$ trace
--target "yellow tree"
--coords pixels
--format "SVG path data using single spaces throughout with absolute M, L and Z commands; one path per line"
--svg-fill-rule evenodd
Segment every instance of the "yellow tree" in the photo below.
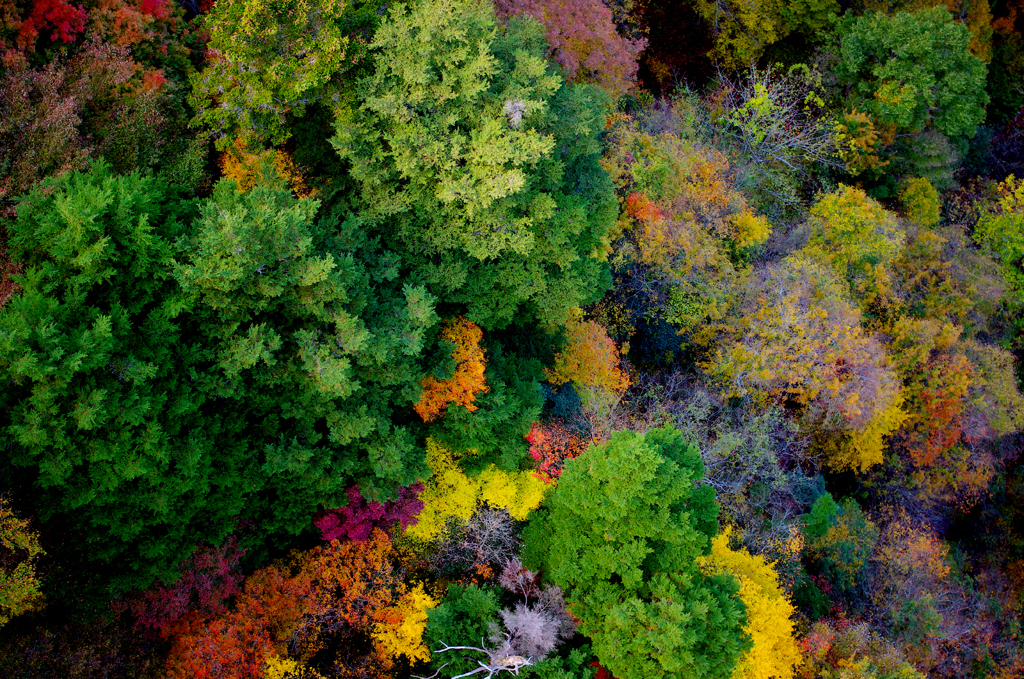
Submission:
M 837 471 L 849 469 L 863 471 L 883 460 L 884 441 L 902 422 L 900 382 L 890 368 L 881 344 L 862 329 L 860 312 L 845 300 L 845 285 L 831 268 L 798 254 L 785 259 L 781 264 L 760 270 L 737 301 L 734 314 L 718 327 L 718 347 L 704 366 L 727 397 L 745 398 L 757 405 L 788 402 L 802 407 L 804 420 L 814 432 L 830 466 Z
M 419 540 L 430 540 L 439 533 L 451 518 L 467 520 L 484 504 L 499 509 L 506 509 L 515 520 L 524 520 L 530 512 L 540 505 L 549 486 L 532 471 L 504 472 L 491 465 L 476 476 L 468 476 L 459 465 L 459 455 L 443 446 L 431 437 L 427 439 L 427 461 L 433 472 L 419 498 L 425 504 L 416 523 L 407 529 L 406 534 Z
M 768 563 L 763 556 L 751 554 L 744 549 L 733 550 L 728 547 L 730 529 L 713 538 L 710 555 L 699 558 L 698 562 L 703 572 L 708 575 L 731 574 L 740 582 L 739 596 L 747 608 L 747 621 L 743 629 L 752 639 L 753 647 L 739 659 L 732 675 L 733 679 L 790 679 L 795 676 L 795 669 L 803 660 L 795 635 L 795 626 L 792 616 L 797 612 L 780 585 L 772 563 Z

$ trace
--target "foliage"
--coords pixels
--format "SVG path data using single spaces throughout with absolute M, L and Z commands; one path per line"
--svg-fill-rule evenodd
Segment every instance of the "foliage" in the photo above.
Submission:
M 455 371 L 451 378 L 443 380 L 438 379 L 433 375 L 429 375 L 422 380 L 423 392 L 414 409 L 425 421 L 429 422 L 440 417 L 449 404 L 454 403 L 472 412 L 478 408 L 473 404 L 476 394 L 487 391 L 485 372 L 486 360 L 480 344 L 483 334 L 479 327 L 461 316 L 445 324 L 441 332 L 441 340 L 453 345 L 452 358 L 455 363 Z
M 379 647 L 382 653 L 392 657 L 403 655 L 412 662 L 430 660 L 430 653 L 422 641 L 428 618 L 428 610 L 438 603 L 424 592 L 422 585 L 418 585 L 405 593 L 395 606 L 388 610 L 383 620 L 378 622 L 373 634 L 374 641 Z
M 806 185 L 811 183 L 813 174 L 826 168 L 838 168 L 843 140 L 837 133 L 837 127 L 822 98 L 822 74 L 795 66 L 783 74 L 777 66 L 760 69 L 752 65 L 748 71 L 735 77 L 720 75 L 717 89 L 709 93 L 703 106 L 707 112 L 696 116 L 706 118 L 697 128 L 711 143 L 727 152 L 736 169 L 738 186 L 743 189 L 757 209 L 776 218 L 794 210 Z
M 595 322 L 574 315 L 566 323 L 567 347 L 555 356 L 555 364 L 546 373 L 551 384 L 560 385 L 571 381 L 585 403 L 619 397 L 630 385 L 629 377 L 622 369 L 618 348 L 602 326 Z
M 327 94 L 327 85 L 344 64 L 348 39 L 343 33 L 346 4 L 319 0 L 294 0 L 268 2 L 264 0 L 219 0 L 205 19 L 210 38 L 211 62 L 207 68 L 193 76 L 190 104 L 198 111 L 193 123 L 207 125 L 218 131 L 241 129 L 273 144 L 283 143 L 289 136 L 288 128 L 282 123 L 285 113 L 301 117 L 306 106 Z
M 6 499 L 0 497 L 0 627 L 6 624 L 14 617 L 31 610 L 41 607 L 43 602 L 39 579 L 36 570 L 38 559 L 46 553 L 40 545 L 37 533 L 29 527 L 29 521 L 17 517 Z
M 139 627 L 155 629 L 166 635 L 184 615 L 193 611 L 203 616 L 219 615 L 226 612 L 226 602 L 241 592 L 239 585 L 244 580 L 238 564 L 245 552 L 239 548 L 236 540 L 233 536 L 219 548 L 199 547 L 179 567 L 178 577 L 171 583 L 156 583 L 147 590 L 130 595 L 114 602 L 111 606 L 115 612 L 129 611 Z
M 1016 179 L 1012 175 L 998 185 L 998 202 L 992 211 L 985 214 L 979 219 L 975 232 L 976 239 L 996 255 L 1002 266 L 1002 273 L 1007 285 L 1014 293 L 1014 303 L 1018 304 L 1024 288 L 1024 276 L 1018 263 L 1024 255 L 1024 179 Z
M 747 621 L 743 629 L 752 638 L 752 648 L 738 660 L 732 676 L 736 678 L 749 677 L 753 679 L 793 679 L 795 667 L 801 664 L 802 658 L 799 647 L 794 637 L 795 627 L 792 617 L 796 611 L 780 585 L 773 564 L 766 562 L 763 556 L 755 556 L 743 549 L 733 550 L 729 548 L 729 530 L 712 539 L 711 554 L 698 560 L 703 571 L 708 574 L 729 573 L 740 582 L 739 596 L 747 609 Z
M 811 560 L 833 587 L 841 592 L 848 593 L 863 585 L 869 565 L 869 557 L 879 536 L 877 526 L 865 517 L 859 505 L 851 499 L 845 499 L 839 504 L 835 503 L 830 494 L 826 493 L 817 499 L 811 510 L 804 518 L 805 530 Z
M 775 2 L 757 3 L 742 0 L 696 0 L 694 3 L 703 20 L 713 27 L 716 38 L 715 53 L 728 68 L 739 69 L 746 67 L 760 58 L 766 48 L 785 38 L 794 31 L 805 32 L 820 31 L 828 26 L 832 17 L 840 12 L 839 3 L 834 0 L 804 0 L 797 2 Z
M 924 228 L 931 228 L 938 224 L 940 219 L 941 207 L 938 192 L 926 178 L 914 178 L 906 181 L 900 194 L 901 206 L 908 219 Z
M 356 484 L 347 490 L 348 504 L 343 507 L 323 511 L 314 519 L 314 523 L 321 532 L 322 539 L 329 542 L 337 539 L 361 541 L 367 539 L 376 527 L 387 531 L 397 525 L 402 532 L 417 521 L 417 516 L 423 509 L 423 502 L 418 499 L 419 494 L 423 492 L 423 484 L 415 484 L 407 488 L 399 489 L 397 499 L 383 503 L 365 499 Z
M 424 505 L 417 522 L 406 530 L 406 534 L 417 539 L 428 540 L 436 536 L 452 518 L 468 520 L 481 505 L 508 510 L 512 517 L 521 521 L 540 504 L 548 487 L 530 471 L 510 472 L 502 471 L 491 465 L 476 475 L 468 476 L 459 465 L 460 455 L 444 447 L 432 438 L 427 441 L 427 461 L 433 471 L 420 498 Z
M 638 66 L 637 59 L 647 42 L 644 38 L 629 39 L 619 35 L 613 22 L 612 12 L 605 3 L 594 0 L 500 0 L 494 4 L 498 15 L 502 19 L 514 16 L 530 16 L 545 26 L 550 57 L 564 69 L 570 81 L 598 84 L 616 98 L 634 88 Z
M 565 590 L 573 614 L 580 622 L 580 630 L 593 639 L 595 653 L 609 670 L 621 677 L 675 677 L 696 671 L 702 676 L 728 676 L 749 643 L 740 628 L 744 621 L 743 607 L 734 597 L 738 587 L 730 576 L 704 576 L 697 566 L 697 558 L 710 552 L 710 540 L 717 530 L 717 510 L 711 489 L 695 485 L 704 473 L 699 454 L 674 429 L 651 430 L 644 435 L 617 431 L 607 443 L 589 448 L 582 456 L 568 463 L 544 510 L 531 522 L 524 540 L 530 564 L 542 566 L 546 577 Z
M 846 15 L 837 24 L 837 48 L 840 59 L 834 71 L 841 83 L 850 88 L 850 103 L 883 125 L 892 125 L 902 130 L 917 131 L 932 127 L 949 136 L 972 136 L 976 127 L 983 119 L 988 97 L 984 90 L 986 69 L 984 63 L 970 52 L 971 32 L 955 22 L 945 7 L 934 7 L 911 13 L 901 11 L 893 14 L 869 13 L 862 16 Z
M 396 486 L 407 486 L 422 474 L 422 455 L 407 428 L 391 425 L 392 410 L 410 408 L 421 373 L 415 363 L 425 330 L 435 322 L 431 299 L 420 287 L 380 284 L 368 295 L 370 275 L 349 254 L 327 251 L 315 219 L 316 201 L 297 201 L 288 190 L 263 186 L 241 195 L 226 181 L 196 213 L 150 177 L 113 177 L 106 165 L 96 164 L 90 172 L 50 181 L 23 203 L 11 231 L 12 252 L 27 266 L 21 293 L 0 311 L 0 370 L 17 386 L 4 392 L 4 446 L 43 492 L 41 519 L 64 513 L 83 531 L 104 536 L 92 559 L 114 558 L 124 568 L 118 588 L 142 588 L 158 576 L 168 582 L 196 542 L 220 544 L 242 511 L 252 519 L 262 513 L 263 535 L 304 530 L 315 505 L 338 506 L 345 488 L 358 481 L 364 495 L 377 499 Z M 282 413 L 282 397 L 294 404 Z
M 865 194 L 864 190 L 842 185 L 837 191 L 819 198 L 811 208 L 808 223 L 810 235 L 803 252 L 813 258 L 826 263 L 847 280 L 852 291 L 866 312 L 884 316 L 893 305 L 889 269 L 899 255 L 903 245 L 904 237 L 897 224 L 895 216 Z
M 764 403 L 791 401 L 805 409 L 804 416 L 815 429 L 828 452 L 828 463 L 836 470 L 864 470 L 882 461 L 883 441 L 902 422 L 900 384 L 887 365 L 882 346 L 860 328 L 860 314 L 843 299 L 844 286 L 831 271 L 805 257 L 797 254 L 759 273 L 737 304 L 737 316 L 727 325 L 714 358 L 705 367 L 718 382 L 725 396 L 744 398 Z
M 393 8 L 373 38 L 373 75 L 360 82 L 355 103 L 338 111 L 334 146 L 351 167 L 361 219 L 370 233 L 382 233 L 437 296 L 466 309 L 465 317 L 486 330 L 507 325 L 522 308 L 544 323 L 563 320 L 569 309 L 592 301 L 605 283 L 606 265 L 592 256 L 614 219 L 610 187 L 596 164 L 603 97 L 590 86 L 567 87 L 544 59 L 546 46 L 541 27 L 533 21 L 513 20 L 498 28 L 490 4 L 471 0 L 440 0 Z
M 801 673 L 802 677 L 822 677 L 826 679 L 853 678 L 922 679 L 925 675 L 918 671 L 893 644 L 871 629 L 867 623 L 852 623 L 844 619 L 826 620 L 816 622 L 802 642 L 806 663 Z

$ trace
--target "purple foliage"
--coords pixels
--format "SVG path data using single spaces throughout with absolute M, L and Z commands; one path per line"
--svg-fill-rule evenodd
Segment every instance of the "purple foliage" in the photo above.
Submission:
M 349 501 L 347 506 L 322 512 L 314 518 L 314 523 L 321 532 L 324 540 L 331 541 L 336 539 L 362 541 L 367 539 L 374 528 L 390 530 L 396 523 L 400 524 L 402 530 L 415 523 L 424 505 L 418 498 L 423 489 L 422 484 L 415 484 L 407 488 L 399 489 L 398 499 L 382 504 L 372 500 L 366 500 L 362 495 L 357 484 L 347 490 Z
M 110 608 L 119 613 L 129 610 L 139 626 L 158 630 L 163 632 L 190 611 L 199 610 L 206 616 L 220 615 L 226 611 L 225 601 L 240 591 L 240 586 L 244 578 L 239 568 L 239 562 L 246 551 L 238 546 L 237 539 L 232 536 L 220 547 L 200 547 L 180 566 L 178 579 L 171 585 L 155 584 L 148 589 L 113 602 Z

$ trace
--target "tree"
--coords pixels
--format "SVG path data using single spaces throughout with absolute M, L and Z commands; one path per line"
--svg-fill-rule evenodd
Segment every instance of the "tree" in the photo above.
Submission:
M 606 264 L 591 256 L 614 219 L 610 187 L 596 163 L 603 96 L 586 86 L 567 87 L 543 57 L 547 48 L 541 27 L 531 20 L 514 19 L 499 29 L 490 4 L 476 0 L 433 0 L 412 7 L 395 6 L 375 35 L 371 48 L 374 72 L 357 87 L 356 101 L 339 109 L 333 145 L 349 166 L 363 223 L 370 233 L 383 235 L 403 255 L 403 265 L 424 279 L 432 292 L 465 309 L 465 317 L 486 330 L 505 326 L 523 311 L 544 323 L 563 320 L 569 308 L 592 301 L 605 283 Z
M 422 511 L 424 504 L 417 498 L 423 490 L 423 485 L 418 483 L 406 488 L 399 489 L 397 499 L 383 503 L 372 500 L 367 501 L 362 495 L 357 484 L 347 489 L 348 504 L 344 507 L 323 511 L 316 516 L 314 523 L 321 532 L 321 538 L 328 542 L 338 539 L 344 539 L 360 541 L 368 538 L 375 527 L 388 531 L 396 526 L 403 531 L 410 525 L 416 523 L 418 514 Z
M 749 640 L 741 629 L 745 621 L 744 607 L 735 597 L 739 586 L 730 575 L 705 576 L 699 569 L 697 559 L 708 554 L 717 528 L 717 510 L 712 489 L 697 485 L 704 472 L 699 453 L 672 429 L 656 429 L 642 436 L 629 431 L 616 432 L 606 444 L 592 447 L 567 465 L 544 509 L 531 521 L 524 538 L 529 565 L 543 568 L 546 578 L 563 588 L 582 632 L 592 638 L 595 652 L 602 664 L 619 677 L 729 677 L 740 654 L 749 649 Z
M 848 498 L 837 504 L 829 493 L 825 493 L 816 500 L 809 513 L 803 516 L 804 532 L 813 563 L 828 580 L 832 586 L 841 592 L 850 593 L 863 584 L 869 567 L 869 559 L 879 535 L 877 526 L 866 518 L 859 505 L 853 500 Z
M 866 313 L 883 319 L 893 313 L 894 301 L 890 271 L 892 265 L 901 253 L 905 237 L 899 229 L 895 216 L 865 194 L 862 189 L 843 185 L 834 192 L 819 198 L 811 208 L 807 224 L 810 234 L 807 244 L 802 251 L 811 257 L 829 265 L 849 282 L 850 288 Z
M 929 228 L 936 226 L 940 220 L 941 206 L 938 192 L 926 178 L 913 178 L 906 181 L 900 194 L 900 203 L 908 219 L 922 227 Z
M 975 128 L 982 122 L 988 97 L 984 90 L 986 70 L 984 63 L 970 52 L 971 32 L 956 23 L 944 7 L 933 7 L 912 13 L 898 12 L 892 15 L 869 13 L 862 16 L 847 15 L 837 23 L 837 47 L 840 58 L 834 72 L 848 89 L 851 104 L 868 113 L 879 122 L 906 131 L 919 132 L 930 126 L 948 136 L 973 136 Z
M 452 359 L 455 363 L 455 369 L 451 379 L 439 380 L 433 375 L 429 375 L 422 380 L 423 392 L 414 409 L 425 421 L 429 422 L 441 416 L 448 405 L 453 403 L 463 407 L 472 412 L 478 408 L 473 404 L 476 394 L 487 391 L 485 372 L 486 360 L 480 344 L 483 334 L 478 326 L 462 317 L 458 317 L 445 324 L 440 334 L 441 340 L 453 346 Z
M 729 573 L 740 581 L 739 597 L 747 608 L 747 621 L 743 629 L 752 639 L 752 648 L 740 658 L 732 675 L 733 679 L 792 679 L 795 675 L 795 668 L 801 664 L 802 656 L 794 635 L 795 627 L 792 617 L 796 611 L 780 584 L 772 563 L 768 563 L 762 555 L 755 556 L 743 549 L 733 551 L 728 545 L 730 534 L 726 531 L 713 538 L 711 555 L 698 559 L 702 569 L 707 574 Z
M 66 543 L 68 549 L 87 549 L 89 558 L 112 563 L 102 587 L 145 589 L 156 577 L 170 583 L 195 544 L 220 544 L 242 517 L 261 527 L 248 538 L 257 543 L 306 529 L 315 506 L 340 506 L 346 489 L 356 482 L 365 498 L 381 501 L 425 475 L 423 453 L 406 421 L 424 371 L 418 365 L 426 331 L 436 323 L 432 298 L 421 288 L 390 277 L 379 259 L 356 246 L 346 252 L 325 243 L 316 200 L 300 201 L 280 184 L 237 193 L 233 182 L 224 182 L 199 207 L 149 176 L 113 176 L 108 166 L 97 162 L 89 172 L 51 180 L 24 201 L 10 229 L 11 255 L 26 266 L 20 292 L 0 310 L 0 374 L 12 387 L 3 391 L 0 419 L 4 454 L 24 483 L 40 487 L 38 514 L 45 523 L 60 513 L 84 539 Z
M 192 77 L 191 105 L 198 111 L 193 123 L 208 125 L 219 132 L 239 128 L 273 144 L 280 144 L 290 136 L 284 115 L 302 116 L 304 108 L 328 92 L 328 84 L 344 67 L 348 39 L 343 33 L 346 17 L 346 3 L 317 0 L 288 0 L 284 2 L 260 0 L 220 0 L 206 17 L 206 27 L 210 34 L 211 65 Z
M 423 541 L 436 537 L 451 519 L 468 520 L 482 504 L 497 509 L 507 509 L 514 519 L 522 521 L 539 505 L 548 489 L 547 484 L 530 471 L 506 472 L 491 465 L 471 477 L 459 465 L 460 455 L 431 438 L 427 443 L 427 460 L 432 472 L 420 497 L 424 505 L 416 523 L 407 529 L 406 534 Z
M 18 518 L 12 510 L 8 501 L 0 496 L 0 628 L 14 617 L 39 607 L 42 602 L 42 594 L 36 568 L 38 559 L 46 554 L 39 543 L 38 535 L 29 526 L 29 522 Z
M 620 36 L 613 21 L 612 12 L 605 3 L 593 0 L 500 0 L 494 5 L 500 19 L 516 16 L 530 16 L 546 27 L 550 56 L 564 69 L 570 81 L 598 84 L 614 97 L 624 94 L 635 86 L 638 65 L 637 58 L 647 43 L 644 38 L 631 39 Z
M 551 384 L 561 385 L 571 381 L 587 405 L 620 397 L 630 384 L 630 379 L 622 369 L 618 348 L 602 326 L 594 321 L 575 316 L 566 322 L 567 345 L 564 350 L 556 355 L 554 365 L 546 373 Z
M 882 461 L 885 441 L 903 422 L 901 384 L 889 366 L 882 345 L 861 328 L 860 313 L 845 300 L 846 285 L 834 271 L 797 252 L 779 264 L 758 271 L 737 302 L 734 313 L 722 330 L 715 355 L 704 366 L 719 385 L 724 396 L 750 399 L 755 405 L 788 402 L 802 407 L 804 421 L 812 428 L 827 456 L 828 464 L 837 471 L 849 469 L 863 471 Z

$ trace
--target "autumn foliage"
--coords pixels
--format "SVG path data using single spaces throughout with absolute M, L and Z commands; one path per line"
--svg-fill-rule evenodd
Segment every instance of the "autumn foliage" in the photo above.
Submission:
M 441 380 L 430 374 L 422 380 L 423 391 L 420 400 L 414 405 L 414 410 L 427 422 L 438 419 L 450 404 L 460 405 L 473 412 L 477 407 L 473 404 L 476 394 L 487 391 L 486 379 L 484 374 L 486 363 L 484 351 L 479 345 L 483 335 L 480 327 L 461 316 L 447 323 L 441 331 L 441 339 L 454 345 L 452 357 L 455 362 L 455 373 L 450 379 Z

